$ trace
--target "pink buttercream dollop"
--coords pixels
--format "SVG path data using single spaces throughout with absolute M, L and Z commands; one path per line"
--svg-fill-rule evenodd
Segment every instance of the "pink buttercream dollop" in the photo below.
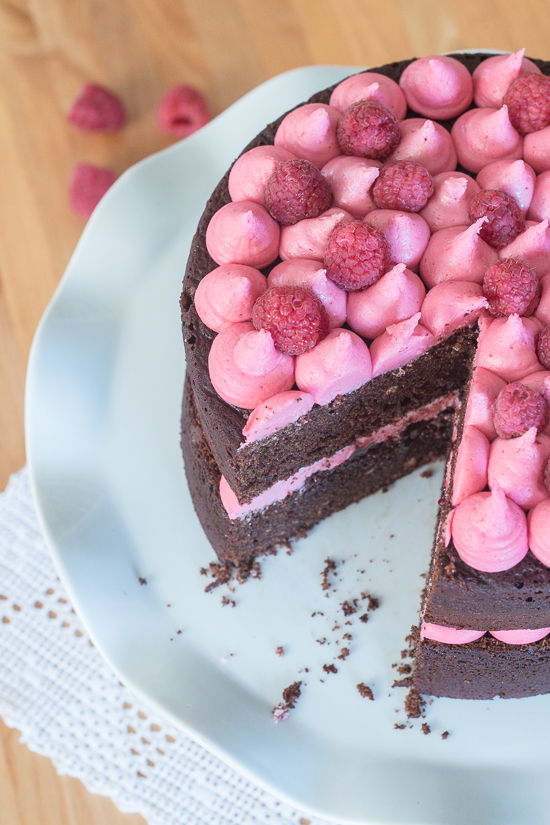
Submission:
M 342 113 L 353 103 L 363 100 L 373 100 L 379 103 L 392 112 L 398 120 L 402 120 L 406 115 L 407 105 L 403 92 L 397 83 L 387 76 L 374 72 L 364 72 L 347 78 L 335 87 L 331 95 L 330 105 Z
M 421 310 L 421 320 L 423 325 L 436 336 L 447 337 L 462 326 L 472 323 L 489 304 L 483 295 L 482 287 L 478 284 L 464 281 L 445 281 L 438 284 L 428 291 Z
M 443 56 L 430 56 L 415 60 L 407 66 L 401 76 L 399 83 L 404 93 L 409 107 L 425 117 L 442 120 L 456 117 L 467 109 L 473 99 L 473 86 L 472 77 L 464 65 L 454 58 Z
M 534 318 L 522 318 L 514 314 L 506 318 L 495 318 L 480 337 L 476 359 L 476 366 L 490 370 L 509 383 L 521 380 L 530 374 L 542 370 L 536 354 L 535 345 L 535 335 L 539 328 Z
M 550 324 L 550 272 L 548 274 L 542 277 L 540 282 L 541 288 L 541 293 L 539 302 L 534 314 L 536 318 L 540 320 L 545 325 Z
M 536 176 L 534 170 L 524 160 L 506 160 L 499 160 L 489 164 L 482 169 L 477 176 L 476 181 L 482 189 L 491 189 L 504 192 L 514 198 L 525 216 L 531 204 L 535 187 Z
M 457 506 L 468 497 L 483 490 L 487 486 L 489 453 L 490 447 L 489 441 L 483 433 L 472 425 L 466 425 L 463 431 L 463 436 L 459 448 L 455 467 L 452 498 L 453 507 Z
M 424 622 L 421 631 L 421 638 L 435 641 L 446 644 L 466 644 L 474 641 L 482 637 L 486 631 L 482 631 L 467 629 L 460 629 L 438 625 L 433 623 Z
M 329 237 L 339 224 L 353 220 L 352 215 L 344 209 L 333 207 L 315 218 L 301 220 L 290 226 L 282 226 L 281 231 L 279 255 L 283 261 L 295 258 L 305 258 L 323 261 Z
M 515 645 L 531 644 L 542 639 L 550 633 L 550 628 L 542 628 L 540 629 L 525 629 L 498 631 L 489 631 L 492 636 L 503 643 Z
M 425 353 L 435 342 L 434 336 L 424 327 L 418 323 L 421 313 L 419 311 L 409 319 L 390 326 L 379 336 L 373 341 L 370 348 L 372 361 L 373 377 L 401 367 Z
M 455 510 L 452 525 L 452 536 L 455 547 L 461 559 L 474 569 L 489 573 L 498 572 L 512 568 L 524 558 L 528 550 L 526 516 L 522 509 L 506 496 L 503 490 L 495 483 L 490 492 L 479 492 L 465 499 Z
M 261 269 L 274 261 L 278 255 L 280 232 L 278 223 L 272 218 L 264 207 L 252 201 L 244 201 L 236 203 L 229 203 L 220 208 L 212 217 L 206 231 L 206 245 L 209 253 L 217 264 L 242 264 Z
M 548 497 L 548 492 L 543 482 L 543 472 L 550 455 L 550 437 L 537 433 L 537 428 L 533 427 L 521 436 L 508 439 L 498 438 L 491 444 L 488 469 L 489 484 L 498 483 L 508 497 L 525 510 L 529 510 Z
M 541 73 L 539 68 L 531 61 L 524 57 L 525 48 L 517 52 L 503 55 L 497 55 L 488 58 L 476 67 L 473 73 L 474 101 L 477 106 L 483 108 L 501 108 L 504 96 L 513 81 L 522 74 L 529 73 Z
M 373 185 L 379 174 L 380 162 L 370 159 L 344 155 L 335 158 L 325 165 L 320 171 L 330 187 L 333 195 L 333 204 L 346 210 L 356 218 L 362 218 L 376 207 L 371 191 Z
M 265 187 L 268 180 L 278 163 L 295 157 L 292 153 L 281 147 L 268 145 L 255 147 L 241 155 L 235 162 L 230 172 L 228 182 L 229 193 L 233 202 L 250 201 L 265 205 L 264 200 Z
M 540 279 L 550 271 L 550 232 L 548 219 L 538 223 L 527 222 L 527 228 L 508 245 L 499 251 L 499 257 L 503 259 L 512 257 L 519 258 L 524 263 L 535 271 Z
M 295 423 L 309 412 L 314 404 L 314 399 L 309 393 L 293 390 L 276 394 L 260 404 L 251 412 L 243 431 L 247 444 L 266 438 L 287 426 Z
M 297 157 L 306 159 L 319 168 L 341 153 L 336 138 L 336 131 L 341 112 L 332 106 L 319 103 L 309 103 L 295 109 L 287 114 L 277 129 L 274 142 L 276 147 L 282 147 Z
M 528 515 L 528 528 L 529 546 L 533 554 L 545 565 L 550 566 L 550 498 L 546 498 L 530 511 Z
M 419 277 L 400 263 L 384 274 L 380 280 L 368 289 L 349 293 L 347 305 L 347 320 L 353 330 L 365 338 L 373 339 L 382 334 L 388 326 L 409 318 L 420 311 L 426 292 L 425 287 Z
M 268 287 L 297 286 L 310 289 L 322 303 L 328 315 L 330 329 L 342 326 L 346 320 L 346 308 L 347 296 L 345 291 L 336 286 L 326 275 L 326 270 L 320 262 L 303 258 L 295 258 L 283 262 L 272 269 L 268 277 Z
M 492 442 L 497 436 L 493 419 L 493 405 L 498 395 L 506 385 L 505 381 L 489 369 L 478 367 L 474 372 L 470 388 L 464 422 L 464 426 L 474 426 L 479 430 Z
M 443 281 L 463 281 L 481 284 L 486 270 L 498 260 L 498 253 L 478 235 L 482 226 L 488 219 L 484 216 L 469 226 L 457 226 L 439 230 L 432 235 L 420 263 L 420 273 L 426 285 L 430 288 Z
M 550 220 L 550 171 L 545 171 L 536 177 L 534 185 L 534 191 L 527 216 L 530 220 L 537 221 Z
M 228 403 L 246 409 L 253 409 L 259 404 L 275 394 L 291 389 L 294 383 L 294 359 L 290 356 L 284 355 L 275 349 L 270 333 L 263 330 L 257 332 L 250 321 L 233 325 L 217 335 L 212 344 L 209 355 L 208 363 L 210 378 L 216 392 Z M 262 362 L 266 370 L 265 374 L 258 374 L 258 362 Z
M 425 220 L 419 214 L 394 210 L 383 210 L 377 209 L 368 213 L 363 222 L 374 227 L 383 233 L 390 246 L 392 263 L 404 263 L 410 270 L 415 270 L 418 266 L 430 239 L 430 229 Z
M 415 161 L 425 167 L 432 176 L 443 172 L 456 170 L 457 154 L 450 133 L 443 127 L 434 121 L 421 118 L 410 118 L 399 123 L 401 138 L 400 142 L 392 154 L 388 157 L 387 162 L 408 161 Z
M 480 190 L 480 186 L 467 174 L 454 171 L 449 172 L 442 172 L 434 177 L 434 193 L 424 208 L 419 213 L 427 222 L 432 232 L 442 229 L 457 226 L 466 226 L 470 223 L 469 208 L 471 200 Z
M 542 129 L 529 134 L 524 137 L 523 152 L 523 158 L 534 170 L 538 174 L 550 169 L 550 125 Z
M 499 159 L 520 159 L 522 155 L 523 140 L 513 127 L 510 121 L 507 108 L 504 104 L 500 109 L 490 108 L 473 109 L 466 112 L 459 117 L 453 126 L 451 133 L 460 164 L 470 171 L 478 174 L 484 166 Z
M 199 283 L 194 298 L 195 307 L 203 323 L 211 329 L 217 332 L 221 332 L 232 324 L 247 321 L 252 318 L 252 308 L 257 298 L 264 293 L 267 287 L 266 279 L 261 272 L 254 268 L 238 264 L 225 264 L 211 271 Z
M 367 345 L 357 334 L 344 329 L 335 329 L 310 351 L 298 356 L 296 360 L 296 382 L 299 388 L 311 394 L 317 404 L 323 405 L 328 403 L 339 395 L 344 395 L 360 387 L 372 378 L 372 362 Z

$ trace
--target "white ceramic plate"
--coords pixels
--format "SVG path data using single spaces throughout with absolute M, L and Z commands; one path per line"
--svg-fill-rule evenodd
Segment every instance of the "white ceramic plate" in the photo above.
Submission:
M 179 450 L 179 418 L 184 369 L 178 301 L 190 240 L 206 199 L 234 157 L 265 124 L 317 90 L 340 80 L 352 70 L 339 67 L 315 67 L 291 71 L 256 89 L 191 138 L 135 166 L 112 188 L 90 221 L 37 334 L 31 354 L 27 392 L 27 444 L 36 504 L 58 570 L 94 640 L 122 681 L 157 710 L 243 774 L 300 808 L 340 822 L 434 825 L 510 825 L 548 823 L 550 698 L 481 702 L 435 700 L 426 711 L 432 734 L 423 736 L 418 724 L 397 731 L 393 724 L 404 722 L 402 689 L 391 690 L 405 637 L 416 619 L 428 561 L 441 478 L 441 466 L 430 479 L 417 474 L 327 520 L 287 554 L 262 561 L 263 577 L 229 593 L 225 587 L 206 595 L 200 569 L 214 558 L 189 499 Z M 302 695 L 286 722 L 275 726 L 271 713 L 287 684 L 302 680 Z M 345 599 L 359 598 L 363 590 L 381 598 L 381 606 L 364 625 L 360 610 L 347 621 L 340 606 Z M 325 557 L 340 561 L 328 599 L 320 584 Z M 355 686 L 362 681 L 373 688 L 375 702 L 361 698 Z M 351 650 L 348 659 L 339 661 L 337 640 Z M 221 604 L 223 593 L 235 599 L 236 609 Z M 324 672 L 322 665 L 336 664 L 337 674 Z

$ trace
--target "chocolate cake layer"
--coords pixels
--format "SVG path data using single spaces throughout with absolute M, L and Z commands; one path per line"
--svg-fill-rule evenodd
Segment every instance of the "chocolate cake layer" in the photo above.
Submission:
M 309 478 L 302 489 L 260 511 L 238 519 L 229 519 L 221 503 L 218 489 L 220 473 L 211 452 L 195 407 L 192 386 L 186 381 L 182 413 L 182 447 L 188 481 L 193 502 L 207 536 L 222 562 L 229 561 L 239 567 L 251 562 L 256 556 L 273 551 L 277 546 L 304 535 L 316 524 L 331 514 L 390 484 L 414 469 L 447 453 L 452 432 L 454 408 L 447 409 L 434 419 L 409 425 L 398 437 L 356 451 L 347 461 L 330 471 L 320 472 Z
M 464 645 L 441 644 L 427 639 L 419 642 L 415 653 L 414 686 L 418 692 L 429 695 L 463 699 L 491 699 L 497 696 L 504 698 L 521 698 L 550 692 L 550 638 L 546 637 L 536 643 L 525 645 L 507 645 L 490 636 L 485 636 L 471 643 Z

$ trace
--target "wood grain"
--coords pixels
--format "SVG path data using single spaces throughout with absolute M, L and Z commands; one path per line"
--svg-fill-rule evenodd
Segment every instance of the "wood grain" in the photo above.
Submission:
M 527 54 L 550 58 L 550 3 L 546 0 L 477 0 L 471 3 L 458 0 L 283 0 L 0 0 L 0 417 L 0 486 L 24 463 L 23 414 L 24 372 L 34 330 L 63 272 L 85 223 L 70 211 L 66 198 L 67 183 L 75 163 L 85 161 L 112 166 L 117 173 L 171 142 L 155 126 L 155 107 L 161 93 L 176 82 L 188 82 L 203 90 L 215 115 L 249 90 L 275 74 L 306 64 L 377 65 L 397 59 L 465 48 L 527 49 Z M 109 800 L 89 794 L 77 780 L 57 776 L 49 760 L 31 753 L 18 742 L 18 734 L 0 723 L 0 825 L 138 825 L 142 817 L 120 814 Z M 67 126 L 64 114 L 85 80 L 104 83 L 122 96 L 129 112 L 129 124 L 119 133 L 111 136 L 83 134 Z

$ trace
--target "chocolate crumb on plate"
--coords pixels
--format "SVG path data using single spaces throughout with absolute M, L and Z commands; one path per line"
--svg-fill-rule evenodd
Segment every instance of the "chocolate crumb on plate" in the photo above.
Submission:
M 360 683 L 356 686 L 362 698 L 367 698 L 374 701 L 374 696 L 371 688 L 364 683 Z
M 324 664 L 323 666 L 323 670 L 327 673 L 335 673 L 335 675 L 338 671 L 334 664 Z
M 448 739 L 449 733 L 448 731 L 445 731 L 441 734 L 441 738 L 444 740 Z
M 284 654 L 284 649 L 282 646 L 278 646 L 276 649 L 276 654 L 278 657 L 282 657 Z
M 428 724 L 424 722 L 421 727 L 422 733 L 426 735 L 430 733 L 431 733 L 431 729 L 429 725 Z
M 325 561 L 325 567 L 322 572 L 322 589 L 326 590 L 330 589 L 330 583 L 328 578 L 330 573 L 335 571 L 336 567 L 336 562 L 330 558 L 326 558 Z

